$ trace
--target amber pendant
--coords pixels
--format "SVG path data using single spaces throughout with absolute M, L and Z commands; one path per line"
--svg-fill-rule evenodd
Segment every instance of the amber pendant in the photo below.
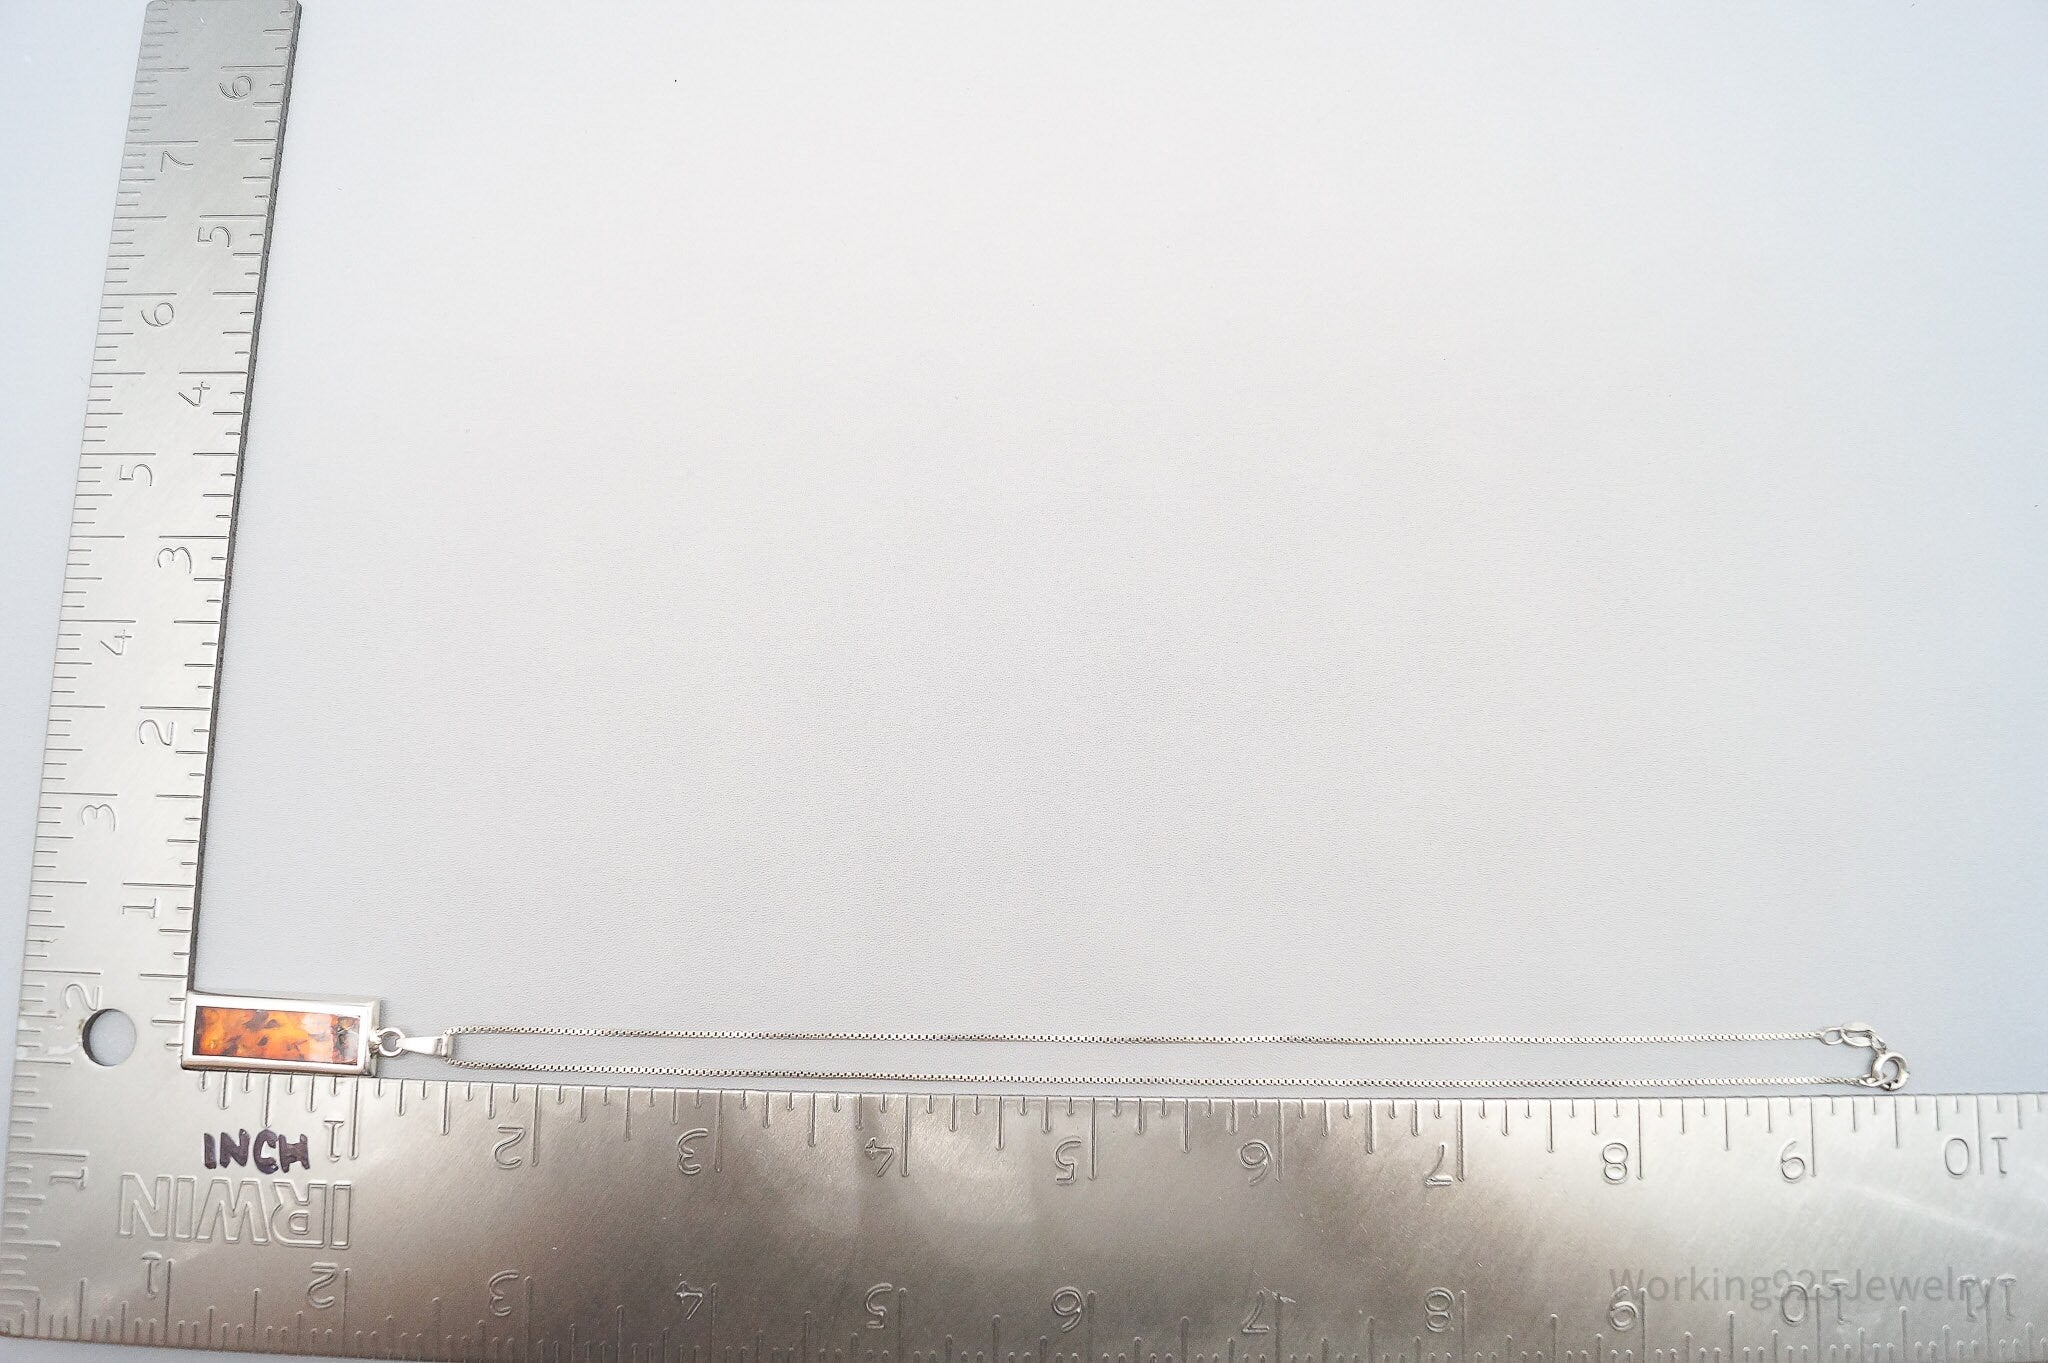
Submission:
M 181 1062 L 184 1068 L 297 1072 L 336 1075 L 366 1075 L 373 1072 L 378 1053 L 377 1003 L 344 1003 L 272 997 L 191 994 L 186 998 Z

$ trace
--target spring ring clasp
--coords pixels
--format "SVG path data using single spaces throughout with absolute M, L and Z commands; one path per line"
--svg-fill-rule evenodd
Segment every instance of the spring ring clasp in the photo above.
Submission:
M 1886 1048 L 1881 1043 L 1874 1046 L 1868 1073 L 1855 1081 L 1860 1085 L 1894 1093 L 1906 1084 L 1909 1074 L 1908 1066 L 1903 1056 Z
M 1903 1056 L 1889 1048 L 1882 1038 L 1868 1024 L 1847 1024 L 1823 1028 L 1819 1037 L 1827 1045 L 1846 1045 L 1870 1050 L 1872 1054 L 1867 1073 L 1852 1081 L 1861 1086 L 1891 1092 L 1901 1089 L 1908 1081 L 1909 1069 Z

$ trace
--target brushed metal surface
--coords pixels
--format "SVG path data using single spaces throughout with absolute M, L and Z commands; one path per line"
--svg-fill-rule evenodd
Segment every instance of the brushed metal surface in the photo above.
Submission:
M 786 1093 L 185 1072 L 178 1065 L 235 494 L 296 9 L 278 0 L 157 0 L 148 14 L 93 379 L 50 723 L 0 1231 L 0 1333 L 371 1357 L 792 1363 L 1651 1363 L 2048 1359 L 2048 1116 L 2042 1095 L 1411 1099 L 1185 1098 Z M 83 1053 L 84 1024 L 107 1007 L 133 1015 L 144 1041 L 124 1063 L 102 1067 Z
M 2048 1274 L 2048 1111 L 2041 1096 L 1319 1100 L 796 1093 L 189 1074 L 165 1070 L 112 1106 L 35 1124 L 46 1153 L 15 1152 L 8 1329 L 14 1333 L 368 1357 L 769 1362 L 1370 1363 L 2038 1359 L 2048 1355 L 2041 1305 Z M 215 1154 L 248 1140 L 246 1162 L 206 1168 L 208 1136 Z

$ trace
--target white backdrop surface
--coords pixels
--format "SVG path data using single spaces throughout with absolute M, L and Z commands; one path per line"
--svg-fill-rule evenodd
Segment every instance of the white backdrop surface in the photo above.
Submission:
M 1912 1058 L 1924 1089 L 2048 1089 L 2048 706 L 2048 101 L 2048 14 L 2037 7 L 1013 5 L 309 4 L 302 29 L 248 458 L 209 840 L 199 978 L 210 989 L 384 997 L 398 1023 L 1246 1030 L 1716 1030 L 1872 1019 Z M 25 877 L 70 487 L 139 6 L 0 3 L 0 629 L 0 862 Z M 1529 1074 L 1557 1060 L 1480 1052 L 1334 1067 Z M 1659 1070 L 1814 1066 L 1796 1051 L 1636 1060 Z M 13 979 L 23 898 L 0 905 L 0 976 Z M 1257 1070 L 1329 1071 L 1332 1061 L 1256 1056 Z M 9 1357 L 75 1361 L 88 1351 L 35 1344 Z

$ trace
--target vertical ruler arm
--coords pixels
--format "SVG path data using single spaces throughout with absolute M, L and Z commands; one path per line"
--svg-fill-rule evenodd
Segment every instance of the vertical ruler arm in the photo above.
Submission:
M 292 0 L 155 0 L 146 11 L 97 328 L 62 601 L 33 859 L 0 1245 L 0 1331 L 47 1315 L 38 1257 L 62 1254 L 70 1208 L 59 1194 L 80 1192 L 108 1106 L 143 1102 L 175 1072 L 174 1043 L 190 967 L 230 557 L 272 212 L 297 23 Z M 100 1067 L 84 1050 L 84 1028 L 102 1009 L 126 1012 L 140 1034 L 136 1054 L 120 1067 Z

